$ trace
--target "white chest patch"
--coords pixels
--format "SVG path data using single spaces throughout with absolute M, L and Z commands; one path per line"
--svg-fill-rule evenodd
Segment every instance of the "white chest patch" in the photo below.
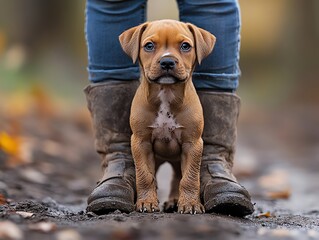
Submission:
M 170 110 L 170 103 L 174 98 L 172 91 L 165 89 L 166 90 L 161 90 L 158 95 L 159 98 L 161 102 L 157 116 L 154 122 L 150 127 L 154 129 L 152 133 L 152 140 L 156 139 L 161 140 L 165 142 L 169 142 L 174 138 L 180 139 L 180 131 L 175 131 L 176 129 L 181 128 L 183 127 L 177 123 L 175 118 Z

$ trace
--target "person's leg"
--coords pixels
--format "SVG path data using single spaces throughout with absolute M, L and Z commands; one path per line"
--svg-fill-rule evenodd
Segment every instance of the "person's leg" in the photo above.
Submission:
M 235 91 L 238 86 L 238 80 L 240 75 L 240 71 L 238 66 L 239 56 L 240 32 L 240 14 L 238 4 L 236 0 L 178 0 L 178 3 L 180 15 L 180 20 L 184 22 L 189 22 L 210 32 L 215 36 L 217 40 L 214 48 L 212 54 L 202 61 L 201 65 L 196 67 L 193 77 L 194 84 L 197 89 L 211 89 L 222 90 L 230 92 Z
M 101 214 L 116 210 L 127 212 L 133 211 L 136 192 L 135 187 L 135 173 L 134 162 L 131 154 L 130 143 L 131 130 L 129 124 L 130 107 L 134 95 L 138 85 L 139 73 L 138 66 L 133 64 L 130 58 L 125 54 L 120 46 L 118 37 L 125 30 L 141 23 L 145 20 L 145 0 L 133 0 L 129 1 L 119 0 L 87 0 L 86 13 L 86 35 L 88 50 L 88 64 L 89 78 L 91 83 L 85 90 L 89 109 L 91 113 L 95 135 L 95 147 L 102 160 L 103 177 L 88 198 L 88 204 L 87 211 L 93 212 Z
M 139 68 L 137 64 L 133 64 L 131 59 L 126 55 L 122 49 L 118 38 L 121 33 L 130 28 L 138 25 L 144 22 L 146 18 L 146 0 L 132 0 L 128 1 L 122 0 L 87 0 L 86 11 L 86 25 L 85 29 L 88 52 L 88 64 L 89 80 L 94 83 L 111 80 L 120 80 L 126 81 L 128 80 L 139 79 Z
M 189 22 L 209 31 L 216 36 L 217 41 L 212 54 L 201 63 L 195 70 L 193 78 L 196 89 L 202 104 L 204 115 L 204 130 L 203 134 L 204 146 L 201 168 L 201 196 L 206 212 L 216 212 L 233 215 L 243 216 L 253 213 L 253 207 L 249 194 L 245 188 L 239 185 L 232 173 L 233 159 L 235 150 L 236 132 L 236 127 L 240 104 L 240 98 L 234 93 L 238 86 L 238 80 L 240 73 L 238 65 L 239 57 L 240 31 L 240 12 L 237 0 L 179 0 L 180 17 L 181 21 Z

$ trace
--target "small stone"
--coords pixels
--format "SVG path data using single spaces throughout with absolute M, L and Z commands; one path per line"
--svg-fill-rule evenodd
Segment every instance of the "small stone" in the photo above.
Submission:
M 42 184 L 47 182 L 48 180 L 48 179 L 45 175 L 38 171 L 34 169 L 30 168 L 26 168 L 25 170 L 24 168 L 22 172 L 21 170 L 21 175 L 23 176 L 25 180 L 36 183 Z
M 8 214 L 8 220 L 9 220 L 15 223 L 22 223 L 23 221 L 23 217 L 21 215 L 15 214 Z
M 112 213 L 117 214 L 121 214 L 121 211 L 117 209 L 118 210 L 116 210 Z

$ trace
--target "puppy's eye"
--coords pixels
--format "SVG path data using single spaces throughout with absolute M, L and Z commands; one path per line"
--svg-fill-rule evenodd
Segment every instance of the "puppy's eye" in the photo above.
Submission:
M 191 50 L 192 46 L 188 43 L 187 42 L 183 42 L 180 47 L 181 51 L 187 52 Z
M 154 51 L 155 47 L 154 43 L 150 42 L 147 42 L 144 46 L 144 50 L 148 52 Z

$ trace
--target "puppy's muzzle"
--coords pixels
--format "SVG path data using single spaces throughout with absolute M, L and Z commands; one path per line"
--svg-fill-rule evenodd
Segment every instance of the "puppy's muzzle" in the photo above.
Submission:
M 162 57 L 159 61 L 159 66 L 161 70 L 161 73 L 159 77 L 154 80 L 155 83 L 162 84 L 174 84 L 183 81 L 176 76 L 175 73 L 177 66 L 178 61 L 175 59 L 171 57 Z

